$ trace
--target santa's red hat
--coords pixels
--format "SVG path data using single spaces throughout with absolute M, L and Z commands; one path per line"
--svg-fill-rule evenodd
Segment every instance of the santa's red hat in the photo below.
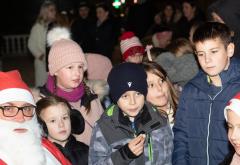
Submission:
M 32 93 L 31 92 L 29 88 L 23 81 L 20 74 L 17 70 L 12 70 L 14 71 L 4 72 L 0 72 L 0 104 L 3 104 L 9 102 L 17 101 L 21 101 L 29 103 L 33 105 L 35 105 L 35 104 Z
M 137 54 L 135 53 L 140 53 L 142 55 L 144 52 L 144 48 L 141 43 L 138 37 L 136 37 L 134 33 L 129 31 L 127 32 L 125 32 L 121 35 L 120 40 L 120 46 L 121 52 L 123 56 L 123 60 L 125 60 L 130 56 Z
M 236 115 L 240 116 L 240 92 L 238 93 L 229 101 L 227 106 L 225 107 L 224 111 L 225 119 L 228 120 L 227 117 L 227 111 L 230 110 L 236 113 Z

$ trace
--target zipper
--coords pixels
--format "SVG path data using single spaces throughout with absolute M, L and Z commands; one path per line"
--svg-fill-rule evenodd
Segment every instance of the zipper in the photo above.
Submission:
M 209 94 L 208 97 L 209 97 L 211 101 L 210 105 L 210 109 L 208 118 L 208 122 L 207 135 L 207 164 L 205 165 L 209 165 L 209 141 L 210 127 L 211 121 L 212 107 L 213 102 L 218 95 L 222 92 L 223 88 L 221 86 L 221 90 L 212 98 Z
M 152 139 L 150 134 L 147 134 L 147 138 L 148 148 L 148 155 L 149 159 L 151 162 L 152 164 L 153 160 L 153 152 L 152 143 Z

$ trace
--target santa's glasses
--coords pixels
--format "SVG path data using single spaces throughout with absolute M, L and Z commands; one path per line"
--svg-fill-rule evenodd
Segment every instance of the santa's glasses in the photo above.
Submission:
M 13 106 L 0 106 L 0 108 L 3 112 L 3 115 L 6 117 L 13 117 L 17 115 L 20 110 L 21 110 L 24 116 L 27 117 L 32 117 L 34 115 L 35 111 L 35 109 L 36 107 L 32 105 L 28 106 L 21 107 Z

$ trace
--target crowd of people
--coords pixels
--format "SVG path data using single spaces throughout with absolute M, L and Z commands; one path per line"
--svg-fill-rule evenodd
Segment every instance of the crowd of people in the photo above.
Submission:
M 240 3 L 233 0 L 220 0 L 212 4 L 209 8 L 210 22 L 203 14 L 194 0 L 183 0 L 181 8 L 174 3 L 168 2 L 153 17 L 154 23 L 143 31 L 134 29 L 135 26 L 128 25 L 126 20 L 119 24 L 113 17 L 110 9 L 104 2 L 96 5 L 96 17 L 92 17 L 90 4 L 86 1 L 81 1 L 79 5 L 79 15 L 78 19 L 71 19 L 65 12 L 58 13 L 56 5 L 50 1 L 46 1 L 42 4 L 38 18 L 31 30 L 28 45 L 31 52 L 35 58 L 35 86 L 30 88 L 22 79 L 19 71 L 15 70 L 0 73 L 0 165 L 80 165 L 104 165 L 108 164 L 121 165 L 127 164 L 133 165 L 240 165 L 240 66 L 238 46 L 238 36 L 239 30 L 234 24 L 238 14 L 231 10 L 227 14 L 236 16 L 229 19 L 222 15 L 224 5 L 240 9 Z M 128 17 L 139 9 L 145 8 L 149 4 L 139 4 L 137 9 L 129 9 Z M 114 64 L 115 50 L 121 55 L 121 60 Z

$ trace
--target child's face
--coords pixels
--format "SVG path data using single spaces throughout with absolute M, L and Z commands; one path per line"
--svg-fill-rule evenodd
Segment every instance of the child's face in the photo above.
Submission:
M 126 60 L 126 62 L 139 63 L 141 63 L 143 58 L 143 57 L 144 56 L 139 53 L 134 54 L 136 55 L 129 56 Z
M 165 48 L 171 43 L 172 37 L 172 32 L 170 32 L 166 31 L 166 32 L 157 33 L 158 45 L 159 43 L 158 47 L 161 48 Z
M 151 103 L 161 109 L 164 110 L 166 109 L 169 103 L 169 88 L 167 82 L 163 80 L 163 79 L 156 75 L 150 72 L 147 72 L 147 77 L 148 91 L 146 99 Z
M 229 65 L 230 61 L 230 57 L 232 57 L 234 52 L 234 46 L 233 44 L 229 44 L 226 48 L 220 38 L 215 38 L 217 39 L 211 39 L 200 42 L 195 43 L 196 53 L 197 57 L 201 67 L 211 79 L 214 79 L 215 77 L 219 77 L 219 75 L 222 71 L 227 69 Z
M 142 108 L 144 104 L 144 95 L 136 91 L 127 91 L 120 97 L 117 103 L 120 108 L 124 113 L 130 117 L 134 117 L 139 113 Z
M 228 110 L 227 113 L 228 123 L 227 121 L 228 125 L 228 136 L 229 140 L 233 146 L 237 154 L 240 156 L 240 116 L 237 115 L 234 111 L 230 110 Z
M 83 65 L 80 63 L 73 63 L 69 65 L 68 65 L 65 67 L 56 72 L 55 74 L 57 78 L 57 86 L 63 89 L 67 90 L 71 90 L 79 86 L 83 79 L 84 70 L 83 69 Z
M 64 145 L 67 141 L 67 140 L 71 133 L 71 126 L 69 110 L 65 105 L 61 104 L 57 104 L 49 107 L 45 109 L 41 112 L 40 116 L 42 119 L 46 124 L 48 131 L 48 139 L 53 142 L 55 142 L 61 145 Z

